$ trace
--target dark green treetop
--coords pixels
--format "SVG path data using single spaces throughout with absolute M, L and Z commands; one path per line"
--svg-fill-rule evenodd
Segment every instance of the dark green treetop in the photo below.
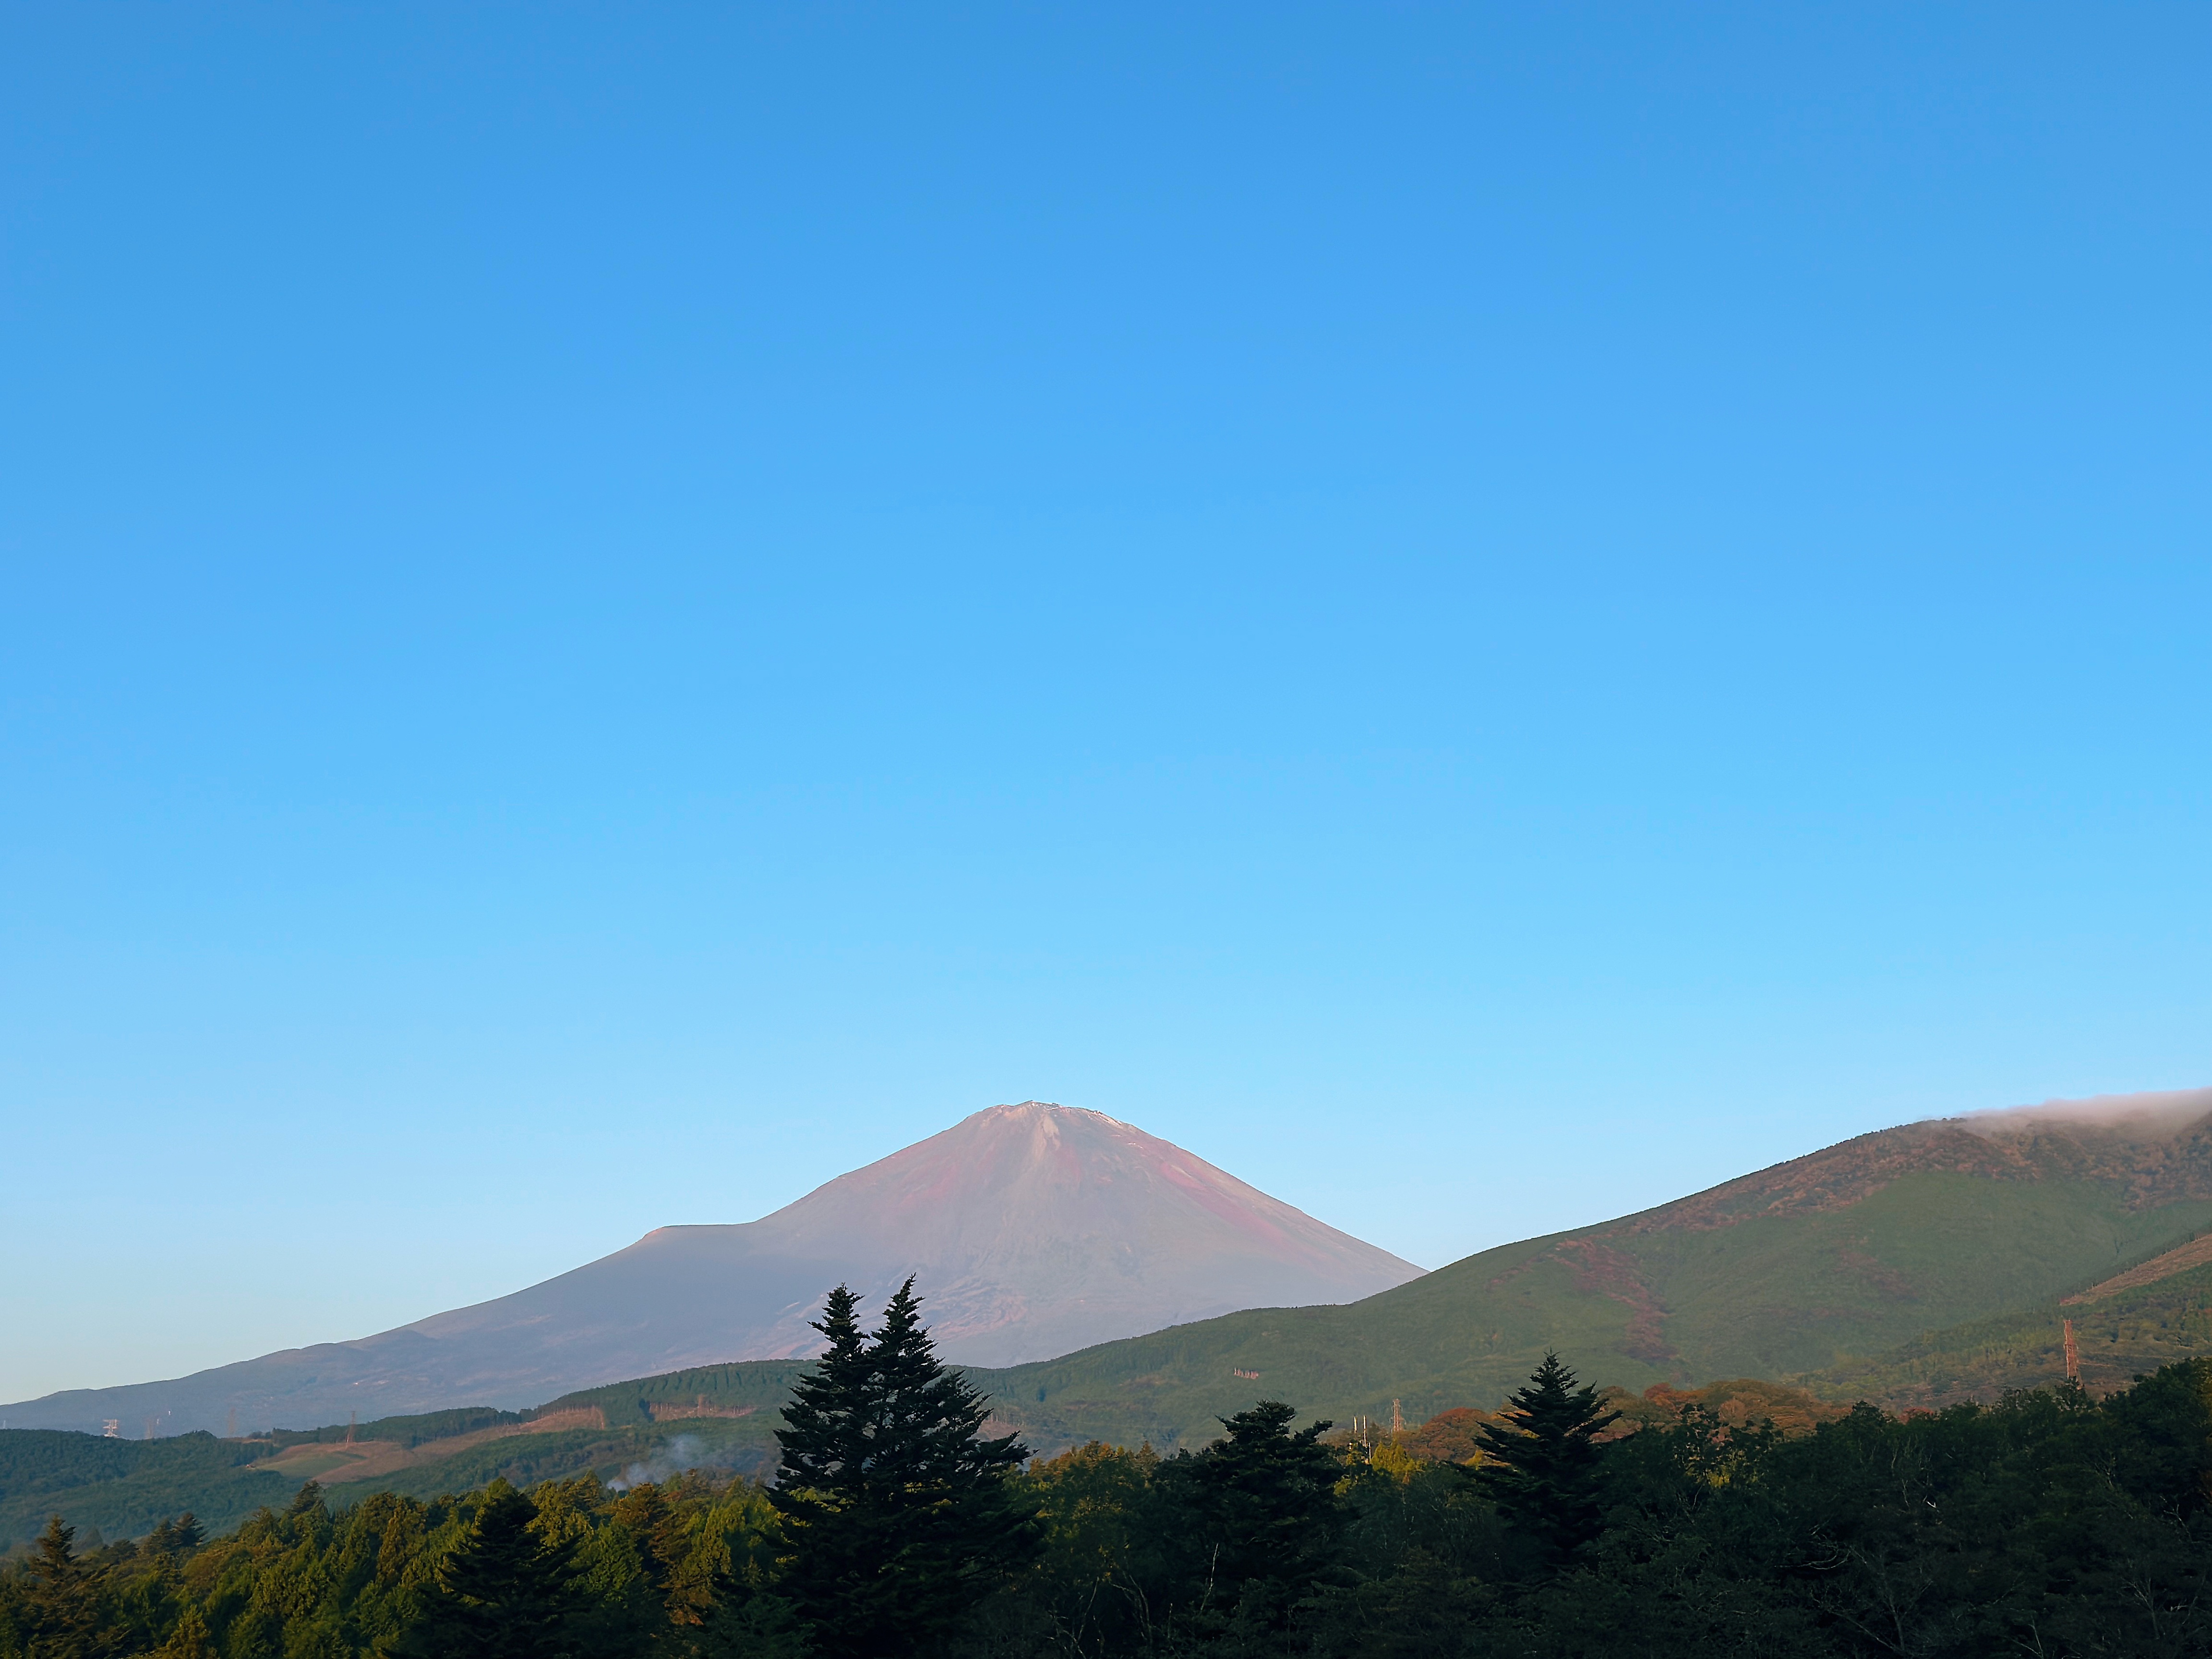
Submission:
M 1221 1421 L 1226 1434 L 1196 1454 L 1182 1453 L 1160 1468 L 1188 1532 L 1188 1557 L 1200 1578 L 1184 1589 L 1188 1613 L 1204 1628 L 1225 1620 L 1248 1626 L 1280 1628 L 1297 1602 L 1337 1565 L 1347 1512 L 1335 1493 L 1343 1470 L 1340 1458 L 1319 1439 L 1332 1425 L 1325 1419 L 1293 1432 L 1294 1407 L 1269 1400 Z
M 27 1610 L 31 1651 L 42 1659 L 94 1659 L 109 1645 L 101 1640 L 100 1610 L 91 1573 L 73 1550 L 76 1530 L 56 1514 L 36 1540 L 27 1567 Z
M 1599 1481 L 1603 1444 L 1595 1437 L 1620 1419 L 1618 1413 L 1607 1410 L 1592 1386 L 1576 1387 L 1577 1377 L 1555 1352 L 1548 1352 L 1527 1384 L 1511 1395 L 1498 1423 L 1482 1425 L 1477 1437 L 1483 1460 L 1474 1474 L 1516 1534 L 1528 1542 L 1544 1565 L 1557 1565 L 1601 1531 L 1602 1512 Z
M 782 1412 L 785 1426 L 775 1433 L 782 1455 L 776 1503 L 779 1510 L 801 1519 L 811 1518 L 799 1509 L 798 1492 L 815 1493 L 817 1506 L 826 1505 L 858 1489 L 866 1456 L 866 1422 L 863 1415 L 869 1390 L 868 1344 L 857 1318 L 857 1296 L 842 1284 L 829 1292 L 823 1318 L 811 1326 L 829 1340 L 814 1370 L 797 1382 Z
M 772 1498 L 793 1544 L 782 1584 L 823 1659 L 928 1653 L 945 1643 L 981 1597 L 1034 1553 L 1034 1519 L 1018 1511 L 1007 1479 L 1029 1455 L 1016 1437 L 985 1437 L 988 1401 L 936 1358 L 910 1279 L 890 1300 L 875 1336 L 864 1338 L 855 1316 L 857 1299 L 845 1285 L 832 1291 L 818 1328 L 830 1342 L 817 1369 L 798 1384 L 778 1437 L 784 1464 Z
M 532 1526 L 538 1515 L 532 1499 L 500 1480 L 485 1490 L 466 1535 L 437 1570 L 437 1589 L 399 1652 L 414 1659 L 565 1659 L 584 1650 L 578 1617 L 584 1606 L 571 1561 L 573 1540 L 550 1545 Z

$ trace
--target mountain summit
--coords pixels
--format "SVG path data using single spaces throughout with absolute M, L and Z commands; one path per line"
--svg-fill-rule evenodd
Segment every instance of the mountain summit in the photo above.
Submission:
M 1175 1146 L 1099 1112 L 1029 1102 L 977 1112 L 951 1129 L 835 1181 L 746 1230 L 794 1260 L 866 1260 L 849 1277 L 858 1288 L 888 1292 L 909 1268 L 921 1275 L 939 1349 L 964 1364 L 1001 1364 L 1064 1353 L 1094 1343 L 1240 1308 L 1352 1301 L 1417 1277 L 1420 1268 L 1317 1221 Z M 735 1228 L 673 1228 L 649 1236 L 636 1250 L 665 1238 L 668 1248 L 713 1248 Z M 811 1351 L 816 1339 L 794 1314 L 769 1357 Z
M 1420 1268 L 1317 1221 L 1176 1146 L 1103 1114 L 1031 1101 L 981 1110 L 941 1133 L 838 1178 L 757 1222 L 661 1227 L 622 1251 L 519 1292 L 354 1341 L 290 1350 L 166 1382 L 64 1393 L 0 1409 L 15 1426 L 95 1428 L 107 1417 L 137 1422 L 162 1413 L 164 1433 L 222 1426 L 234 1408 L 241 1425 L 300 1426 L 470 1404 L 530 1406 L 576 1388 L 694 1365 L 811 1354 L 820 1340 L 807 1326 L 829 1287 L 843 1280 L 874 1302 L 914 1274 L 941 1352 L 961 1364 L 1006 1365 L 1242 1309 L 1352 1301 L 1415 1279 Z

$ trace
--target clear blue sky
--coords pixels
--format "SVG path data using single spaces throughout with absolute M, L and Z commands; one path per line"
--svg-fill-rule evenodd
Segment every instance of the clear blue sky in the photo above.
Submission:
M 2212 476 L 2210 15 L 2202 7 L 50 7 L 10 8 L 0 39 L 0 1396 L 137 1379 L 378 1328 L 521 1286 L 671 1222 L 745 1219 L 987 1104 L 1036 1097 L 1110 1111 L 1421 1263 L 1628 1210 L 1891 1121 L 2064 1095 L 2212 1083 Z

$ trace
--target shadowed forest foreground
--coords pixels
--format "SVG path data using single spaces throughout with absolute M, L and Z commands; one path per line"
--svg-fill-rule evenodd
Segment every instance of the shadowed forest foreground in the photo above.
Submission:
M 1866 1407 L 1799 1433 L 1731 1424 L 1695 1401 L 1663 1423 L 1628 1425 L 1553 1359 L 1474 1434 L 1473 1462 L 1431 1461 L 1405 1443 L 1333 1444 L 1272 1401 L 1229 1419 L 1214 1443 L 1169 1458 L 1095 1444 L 1033 1464 L 1012 1438 L 987 1437 L 985 1402 L 935 1361 L 910 1295 L 902 1293 L 872 1336 L 858 1329 L 849 1295 L 833 1297 L 823 1325 L 830 1349 L 787 1407 L 777 1485 L 693 1476 L 615 1492 L 588 1478 L 427 1501 L 383 1492 L 334 1512 L 318 1487 L 211 1541 L 187 1518 L 140 1540 L 78 1553 L 58 1520 L 0 1583 L 0 1659 L 320 1659 L 618 1655 L 889 1659 L 890 1656 L 1331 1655 L 1335 1656 L 2200 1655 L 2212 1650 L 2212 1361 L 2180 1362 L 2100 1401 L 2072 1388 L 1897 1419 Z

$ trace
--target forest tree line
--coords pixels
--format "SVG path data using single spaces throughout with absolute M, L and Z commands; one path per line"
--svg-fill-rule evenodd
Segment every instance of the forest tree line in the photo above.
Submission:
M 2069 1387 L 1899 1418 L 1866 1406 L 1800 1434 L 1727 1421 L 1700 1403 L 1623 1436 L 1603 1398 L 1550 1358 L 1480 1434 L 1474 1462 L 1431 1462 L 1396 1443 L 1338 1444 L 1274 1401 L 1227 1419 L 1213 1443 L 1170 1456 L 1094 1444 L 1040 1461 L 987 1428 L 988 1403 L 936 1361 L 909 1289 L 864 1334 L 849 1293 L 834 1295 L 822 1324 L 829 1350 L 787 1407 L 781 1472 L 772 1486 L 696 1474 L 614 1491 L 587 1477 L 424 1502 L 384 1492 L 335 1511 L 318 1487 L 213 1540 L 185 1516 L 140 1540 L 79 1552 L 59 1519 L 0 1583 L 0 1659 L 492 1659 L 492 1656 L 665 1656 L 667 1659 L 1017 1659 L 1018 1656 L 2196 1656 L 2212 1650 L 2212 1361 L 2179 1362 L 2100 1401 Z

